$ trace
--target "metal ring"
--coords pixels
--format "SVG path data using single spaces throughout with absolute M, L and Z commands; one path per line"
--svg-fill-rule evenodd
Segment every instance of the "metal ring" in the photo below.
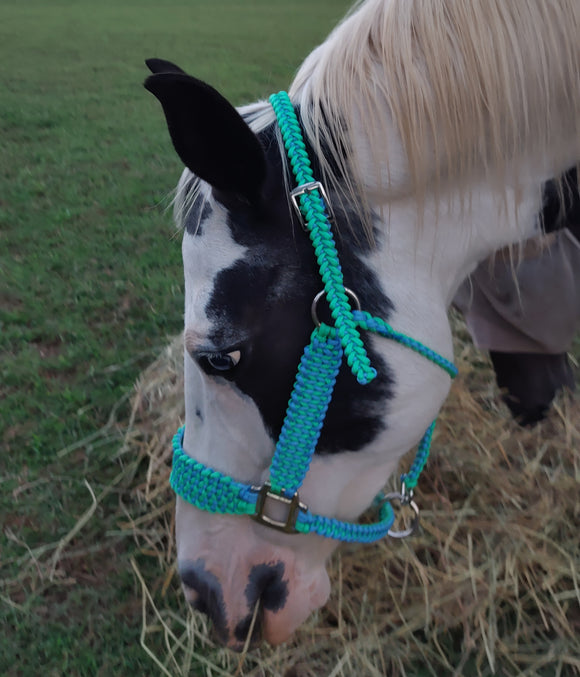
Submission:
M 390 493 L 384 496 L 381 502 L 381 504 L 387 501 L 397 500 L 401 505 L 410 506 L 415 514 L 409 528 L 398 531 L 390 529 L 387 534 L 393 538 L 403 539 L 413 534 L 417 530 L 419 523 L 419 516 L 420 512 L 418 506 L 413 500 L 409 500 L 409 496 L 397 492 L 393 493 Z
M 317 307 L 319 300 L 326 294 L 325 290 L 322 290 L 315 296 L 311 306 L 311 316 L 314 323 L 316 327 L 320 327 L 321 323 L 318 317 L 317 312 Z M 361 304 L 359 299 L 355 292 L 348 288 L 344 286 L 344 290 L 346 294 L 354 304 L 356 310 L 361 311 Z

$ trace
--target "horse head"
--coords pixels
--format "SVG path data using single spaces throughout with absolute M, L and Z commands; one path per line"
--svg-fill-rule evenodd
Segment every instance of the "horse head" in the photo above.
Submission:
M 178 192 L 178 212 L 183 218 L 183 257 L 185 276 L 185 389 L 186 421 L 183 448 L 189 456 L 242 482 L 259 484 L 266 478 L 300 359 L 313 328 L 311 304 L 322 284 L 312 245 L 301 223 L 289 206 L 286 169 L 272 116 L 254 132 L 242 115 L 214 89 L 165 61 L 155 59 L 147 62 L 153 73 L 144 84 L 161 102 L 175 149 L 186 167 Z M 243 517 L 203 513 L 178 497 L 176 525 L 179 569 L 188 601 L 210 615 L 221 639 L 236 648 L 244 642 L 256 603 L 260 604 L 259 624 L 263 636 L 272 643 L 283 642 L 308 615 L 326 601 L 330 589 L 325 564 L 337 541 L 310 534 L 283 534 Z M 417 440 L 386 420 L 395 380 L 379 340 L 365 338 L 365 346 L 378 375 L 370 385 L 360 385 L 346 366 L 342 365 L 313 461 L 299 495 L 314 512 L 342 519 L 357 519 L 384 484 L 399 456 Z M 337 246 L 347 287 L 355 289 L 366 310 L 387 320 L 393 307 L 368 259 L 370 246 L 357 223 L 357 214 L 332 197 L 338 237 Z M 436 412 L 436 404 L 421 412 L 415 429 L 425 428 Z M 394 454 L 382 454 L 388 434 Z

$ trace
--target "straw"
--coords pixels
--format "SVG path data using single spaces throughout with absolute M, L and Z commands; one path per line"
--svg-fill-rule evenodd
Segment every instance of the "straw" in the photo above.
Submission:
M 122 453 L 147 462 L 146 478 L 132 489 L 139 508 L 124 524 L 144 550 L 156 558 L 165 581 L 163 593 L 150 591 L 143 576 L 143 642 L 151 628 L 164 621 L 167 654 L 154 657 L 170 674 L 319 676 L 378 675 L 580 675 L 580 501 L 580 405 L 567 395 L 559 396 L 547 421 L 531 429 L 521 429 L 512 421 L 497 392 L 489 362 L 470 345 L 463 323 L 455 316 L 456 352 L 460 373 L 441 414 L 433 443 L 433 455 L 415 493 L 423 511 L 420 533 L 404 542 L 385 540 L 374 546 L 342 546 L 328 564 L 333 589 L 328 603 L 301 627 L 290 642 L 274 649 L 265 645 L 239 656 L 212 643 L 206 619 L 186 609 L 174 572 L 173 497 L 167 483 L 170 469 L 172 434 L 183 421 L 182 337 L 177 337 L 155 363 L 143 373 L 136 387 Z

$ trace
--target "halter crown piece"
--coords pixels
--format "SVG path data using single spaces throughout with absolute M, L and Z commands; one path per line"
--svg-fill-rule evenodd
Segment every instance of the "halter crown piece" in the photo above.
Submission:
M 402 492 L 376 496 L 373 505 L 377 511 L 377 521 L 369 524 L 352 523 L 313 514 L 300 500 L 298 492 L 309 468 L 321 431 L 343 356 L 359 383 L 368 384 L 378 374 L 371 365 L 360 335 L 360 330 L 371 331 L 406 346 L 438 365 L 453 378 L 458 372 L 453 364 L 421 343 L 395 330 L 384 321 L 361 310 L 357 296 L 345 287 L 329 219 L 330 208 L 322 185 L 315 181 L 297 117 L 286 91 L 270 96 L 270 102 L 275 112 L 297 185 L 290 196 L 308 231 L 314 247 L 324 288 L 313 302 L 313 316 L 316 326 L 302 356 L 281 431 L 270 467 L 270 480 L 259 487 L 242 483 L 189 457 L 183 449 L 184 427 L 180 428 L 173 440 L 173 466 L 170 478 L 171 487 L 184 500 L 205 511 L 223 514 L 248 515 L 260 523 L 288 533 L 312 533 L 347 542 L 373 542 L 385 536 L 405 537 L 417 527 L 419 510 L 412 500 L 413 491 L 428 457 L 435 422 L 431 424 L 421 440 L 411 470 L 401 476 Z M 391 500 L 410 506 L 416 512 L 411 528 L 403 531 L 392 531 L 394 516 Z M 326 296 L 335 326 L 318 323 L 315 312 L 320 295 Z M 276 519 L 266 513 L 272 502 L 285 506 L 285 520 Z M 349 297 L 357 308 L 352 310 Z

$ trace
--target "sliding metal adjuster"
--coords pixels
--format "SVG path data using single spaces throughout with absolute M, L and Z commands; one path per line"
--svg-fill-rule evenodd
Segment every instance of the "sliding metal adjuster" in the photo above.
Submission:
M 300 208 L 299 197 L 304 194 L 309 193 L 315 190 L 318 190 L 325 204 L 328 218 L 330 222 L 334 222 L 334 216 L 331 205 L 323 185 L 318 181 L 314 181 L 303 184 L 297 187 L 290 192 L 290 196 L 293 206 L 301 221 L 303 227 L 306 231 L 307 225 Z
M 417 529 L 419 525 L 419 518 L 420 512 L 418 506 L 412 499 L 412 491 L 409 493 L 405 493 L 404 486 L 401 493 L 396 492 L 387 494 L 381 501 L 398 501 L 402 507 L 408 506 L 413 510 L 414 514 L 410 525 L 407 529 L 397 530 L 391 528 L 388 532 L 388 535 L 393 538 L 403 539 L 413 534 Z
M 257 522 L 283 532 L 293 534 L 297 533 L 296 524 L 298 517 L 300 511 L 307 512 L 307 506 L 300 502 L 298 492 L 294 493 L 293 497 L 288 497 L 274 491 L 269 483 L 265 482 L 261 487 L 252 487 L 253 490 L 257 492 L 256 508 L 255 512 L 251 517 Z M 287 512 L 284 520 L 277 519 L 264 513 L 269 500 L 282 505 Z

